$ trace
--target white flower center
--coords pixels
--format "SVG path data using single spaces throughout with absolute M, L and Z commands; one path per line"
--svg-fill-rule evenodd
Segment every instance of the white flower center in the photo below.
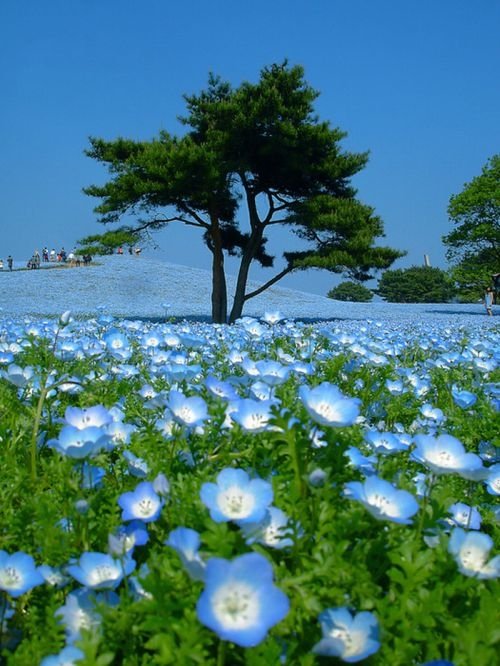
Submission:
M 267 425 L 268 421 L 268 415 L 263 413 L 256 412 L 254 413 L 248 414 L 244 420 L 244 427 L 248 430 L 252 430 L 260 428 Z
M 258 595 L 255 590 L 245 583 L 235 581 L 219 587 L 212 597 L 212 603 L 214 614 L 221 625 L 226 629 L 245 629 L 254 625 L 259 615 L 260 606 Z
M 217 503 L 222 513 L 231 518 L 239 519 L 247 517 L 253 509 L 255 504 L 255 499 L 253 494 L 245 492 L 238 486 L 231 486 L 219 494 L 217 499 Z
M 96 567 L 90 572 L 89 577 L 89 581 L 92 586 L 101 584 L 103 582 L 116 580 L 120 575 L 120 571 L 115 567 L 110 565 L 104 564 Z
M 322 417 L 328 421 L 336 421 L 340 420 L 340 415 L 338 411 L 331 403 L 324 401 L 318 403 L 313 407 L 317 414 Z
M 457 464 L 456 458 L 447 450 L 442 450 L 435 452 L 430 452 L 427 457 L 429 462 L 444 468 L 456 468 Z
M 467 546 L 459 551 L 459 559 L 464 568 L 478 572 L 482 569 L 486 561 L 486 553 L 482 550 L 473 546 Z
M 356 631 L 350 632 L 344 628 L 336 627 L 328 634 L 333 638 L 340 640 L 344 645 L 344 650 L 340 658 L 351 657 L 359 653 L 364 646 L 364 638 L 362 634 Z
M 144 517 L 148 517 L 152 515 L 155 511 L 157 507 L 157 503 L 152 500 L 153 499 L 148 498 L 144 498 L 138 502 L 136 506 L 137 510 L 137 513 Z
M 17 569 L 13 567 L 8 566 L 1 570 L 0 571 L 0 587 L 7 587 L 11 588 L 20 587 L 22 583 L 22 577 Z

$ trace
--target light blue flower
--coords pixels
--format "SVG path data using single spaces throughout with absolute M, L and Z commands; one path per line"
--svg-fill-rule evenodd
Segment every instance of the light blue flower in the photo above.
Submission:
M 361 472 L 365 475 L 369 475 L 374 474 L 377 462 L 377 456 L 364 456 L 362 452 L 357 447 L 351 446 L 346 450 L 344 455 L 348 457 L 350 465 Z
M 289 535 L 293 532 L 289 525 L 289 517 L 280 509 L 270 506 L 263 520 L 257 523 L 250 523 L 242 525 L 242 531 L 246 539 L 246 543 L 250 545 L 254 543 L 258 543 L 276 549 L 282 549 L 293 545 L 293 542 Z
M 500 495 L 500 462 L 488 468 L 487 476 L 485 480 L 486 488 L 488 493 L 492 495 Z
M 168 406 L 175 420 L 182 425 L 192 428 L 203 425 L 208 417 L 208 413 L 207 406 L 204 400 L 200 396 L 187 397 L 179 391 L 171 390 L 169 394 Z
M 407 449 L 407 445 L 400 440 L 398 436 L 390 432 L 381 432 L 374 430 L 370 430 L 366 432 L 364 437 L 366 442 L 372 447 L 375 453 L 390 454 L 399 452 Z
M 66 647 L 57 655 L 51 655 L 42 659 L 39 666 L 75 666 L 83 662 L 79 661 L 84 658 L 84 654 L 80 649 L 70 645 Z
M 354 398 L 348 398 L 341 393 L 338 387 L 328 382 L 324 382 L 313 388 L 304 385 L 299 388 L 299 395 L 305 407 L 313 420 L 322 425 L 340 427 L 352 425 L 356 420 L 359 414 L 360 399 Z
M 156 493 L 151 482 L 144 481 L 138 484 L 134 491 L 122 493 L 117 502 L 122 509 L 122 521 L 139 520 L 145 523 L 153 522 L 157 520 L 165 501 Z
M 358 662 L 377 652 L 380 647 L 378 621 L 372 613 L 365 611 L 360 612 L 354 615 L 345 607 L 326 609 L 319 616 L 323 637 L 313 648 L 314 653 L 321 656 L 336 657 L 348 663 Z
M 112 422 L 112 417 L 108 410 L 101 405 L 98 405 L 87 408 L 67 407 L 65 414 L 65 420 L 67 424 L 75 427 L 81 430 L 90 427 L 95 427 L 100 428 Z
M 8 593 L 11 597 L 16 598 L 22 595 L 36 586 L 44 583 L 44 578 L 37 568 L 32 557 L 24 552 L 19 552 L 9 555 L 6 551 L 0 550 L 0 589 Z
M 488 562 L 489 554 L 493 546 L 493 541 L 489 535 L 475 531 L 468 532 L 458 527 L 453 530 L 448 546 L 448 550 L 454 557 L 458 565 L 459 571 L 467 576 L 482 579 L 491 579 L 500 577 L 500 555 L 496 556 Z
M 81 483 L 81 487 L 85 489 L 94 489 L 101 486 L 106 473 L 103 468 L 91 465 L 86 461 L 83 462 L 74 467 L 80 471 L 82 480 Z
M 165 543 L 176 551 L 180 557 L 185 569 L 193 580 L 205 580 L 205 571 L 206 565 L 199 555 L 200 539 L 199 533 L 192 529 L 184 527 L 179 527 L 170 532 L 169 536 Z
M 71 458 L 78 459 L 82 459 L 93 456 L 100 452 L 106 445 L 108 441 L 108 436 L 98 427 L 93 426 L 81 429 L 71 425 L 67 425 L 62 428 L 57 439 L 50 439 L 47 444 L 61 453 Z
M 145 478 L 149 471 L 149 467 L 146 461 L 136 456 L 132 452 L 125 450 L 122 455 L 127 462 L 128 470 L 131 475 L 137 478 Z
M 471 507 L 463 503 L 458 502 L 450 506 L 448 511 L 451 515 L 451 520 L 455 525 L 465 529 L 478 530 L 481 528 L 481 517 L 479 512 L 476 507 Z
M 235 389 L 229 382 L 221 380 L 211 375 L 208 375 L 205 380 L 205 385 L 208 390 L 213 396 L 221 398 L 227 400 L 238 400 L 238 395 Z
M 135 562 L 131 557 L 127 556 L 120 559 L 114 559 L 111 555 L 97 552 L 85 552 L 80 557 L 77 564 L 71 564 L 66 568 L 69 574 L 85 587 L 95 590 L 108 589 L 115 589 L 120 583 L 124 576 L 128 575 L 135 569 Z
M 263 519 L 269 506 L 273 499 L 273 492 L 271 484 L 259 478 L 251 479 L 247 473 L 241 469 L 226 468 L 217 475 L 217 483 L 204 483 L 200 492 L 201 500 L 210 511 L 211 518 L 216 522 L 234 521 L 240 524 L 259 522 Z
M 266 431 L 269 427 L 269 421 L 271 417 L 271 408 L 273 404 L 271 400 L 254 400 L 247 398 L 232 402 L 230 416 L 232 420 L 236 422 L 246 431 L 256 433 Z
M 205 578 L 205 588 L 197 603 L 197 614 L 200 622 L 216 633 L 221 638 L 243 647 L 253 647 L 264 640 L 270 628 L 282 621 L 289 611 L 289 599 L 273 582 L 273 570 L 271 565 L 261 554 L 249 553 L 236 558 L 231 561 L 219 558 L 211 558 L 207 563 Z
M 456 405 L 463 409 L 468 409 L 474 405 L 477 401 L 477 396 L 473 393 L 469 391 L 465 390 L 461 390 L 455 385 L 453 385 L 451 391 L 453 399 Z
M 82 629 L 89 630 L 95 633 L 100 625 L 101 617 L 96 610 L 96 603 L 105 602 L 115 607 L 119 602 L 119 597 L 113 592 L 95 593 L 87 589 L 78 589 L 68 594 L 64 605 L 56 610 L 55 616 L 59 618 L 60 623 L 64 625 L 67 643 L 71 644 L 80 639 Z
M 134 520 L 126 525 L 119 526 L 114 532 L 108 535 L 108 548 L 111 554 L 115 556 L 121 556 L 126 553 L 131 553 L 135 547 L 146 544 L 150 538 L 146 527 L 142 521 L 138 520 Z
M 376 476 L 370 476 L 363 483 L 359 482 L 350 482 L 346 484 L 346 495 L 351 499 L 355 499 L 362 503 L 365 507 L 376 519 L 383 520 L 388 520 L 402 524 L 411 524 L 411 518 L 419 509 L 418 503 L 413 495 L 406 491 L 397 489 L 390 483 Z
M 417 435 L 414 439 L 415 447 L 411 457 L 424 464 L 437 475 L 454 473 L 471 480 L 477 480 L 484 479 L 487 475 L 487 471 L 483 466 L 481 458 L 476 454 L 466 452 L 462 443 L 451 435 L 444 434 L 436 438 L 430 435 Z

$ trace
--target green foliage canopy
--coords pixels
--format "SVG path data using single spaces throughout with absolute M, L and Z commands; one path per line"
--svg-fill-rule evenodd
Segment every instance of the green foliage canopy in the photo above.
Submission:
M 455 292 L 454 286 L 452 281 L 445 272 L 438 268 L 413 266 L 407 269 L 389 270 L 384 272 L 380 279 L 376 292 L 386 301 L 400 303 L 442 303 L 450 301 Z
M 383 223 L 370 207 L 359 202 L 349 180 L 367 164 L 367 154 L 344 152 L 340 144 L 346 133 L 318 120 L 313 105 L 319 94 L 305 82 L 303 68 L 285 63 L 264 68 L 257 84 L 245 82 L 236 88 L 210 74 L 207 88 L 198 95 L 185 96 L 187 114 L 181 121 L 188 131 L 180 138 L 163 131 L 152 141 L 137 141 L 121 138 L 111 141 L 91 137 L 87 155 L 105 165 L 111 177 L 105 185 L 87 187 L 84 192 L 102 200 L 95 210 L 103 223 L 117 222 L 124 214 L 137 216 L 136 232 L 158 229 L 175 221 L 200 228 L 212 259 L 212 317 L 215 322 L 226 322 L 228 307 L 224 262 L 226 253 L 240 257 L 235 296 L 229 319 L 233 321 L 241 316 L 245 301 L 263 291 L 290 272 L 315 267 L 366 279 L 372 269 L 386 268 L 403 253 L 386 247 L 374 247 L 375 238 L 383 235 Z M 247 292 L 247 284 L 251 265 L 255 260 L 265 267 L 272 267 L 275 257 L 267 252 L 267 232 L 275 224 L 285 227 L 306 243 L 303 252 L 283 252 L 284 267 L 256 291 Z
M 461 295 L 464 299 L 476 298 L 482 294 L 486 285 L 491 284 L 491 275 L 500 272 L 500 153 L 490 158 L 482 170 L 481 174 L 465 185 L 463 191 L 450 198 L 448 212 L 450 219 L 455 225 L 453 230 L 442 239 L 447 247 L 447 258 L 453 265 L 452 275 L 460 289 Z
M 351 302 L 368 302 L 372 300 L 373 294 L 371 290 L 358 282 L 350 281 L 344 281 L 329 291 L 327 295 L 330 298 L 342 301 Z

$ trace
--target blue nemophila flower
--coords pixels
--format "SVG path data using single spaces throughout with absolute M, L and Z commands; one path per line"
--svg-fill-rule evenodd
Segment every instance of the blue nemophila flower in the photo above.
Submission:
M 351 446 L 346 450 L 344 455 L 349 459 L 349 464 L 353 466 L 356 469 L 360 471 L 365 475 L 370 475 L 375 473 L 375 467 L 377 463 L 377 457 L 373 455 L 371 456 L 365 456 L 357 447 Z
M 67 643 L 71 644 L 80 639 L 82 629 L 89 630 L 95 633 L 101 622 L 101 617 L 96 610 L 96 603 L 103 602 L 115 607 L 119 602 L 119 597 L 113 592 L 109 592 L 95 593 L 87 589 L 78 589 L 68 594 L 65 600 L 65 604 L 56 610 L 55 615 L 60 619 L 60 623 L 64 625 Z
M 80 649 L 70 645 L 66 647 L 57 655 L 50 655 L 42 659 L 39 666 L 77 666 L 84 657 L 84 653 Z
M 257 645 L 266 637 L 268 630 L 283 619 L 289 611 L 289 599 L 273 582 L 273 570 L 271 565 L 261 554 L 249 553 L 236 558 L 231 561 L 219 558 L 208 559 L 205 575 L 205 588 L 197 603 L 197 614 L 200 622 L 209 628 L 224 640 L 230 641 L 242 647 L 251 647 Z
M 453 530 L 448 546 L 448 550 L 454 557 L 458 565 L 459 571 L 467 576 L 482 579 L 491 579 L 500 577 L 500 554 L 488 561 L 489 554 L 493 546 L 493 541 L 489 535 L 475 531 L 468 532 L 458 527 Z
M 338 387 L 328 382 L 324 382 L 313 388 L 304 385 L 299 388 L 299 395 L 305 407 L 313 420 L 322 425 L 341 427 L 351 425 L 355 422 L 359 414 L 360 399 L 354 398 L 348 398 L 341 393 Z
M 61 453 L 71 458 L 80 460 L 85 458 L 94 456 L 105 447 L 108 441 L 108 437 L 101 428 L 93 426 L 81 429 L 71 425 L 67 425 L 62 428 L 58 438 L 49 440 L 47 444 Z
M 388 520 L 402 524 L 411 524 L 411 517 L 417 512 L 419 507 L 418 503 L 413 495 L 406 491 L 397 489 L 390 483 L 376 476 L 370 476 L 363 483 L 359 482 L 350 482 L 346 484 L 346 495 L 351 499 L 355 499 L 361 502 L 370 513 L 376 518 L 380 520 Z
M 112 555 L 119 556 L 133 551 L 134 547 L 146 544 L 150 538 L 146 527 L 142 521 L 138 520 L 134 520 L 126 525 L 119 526 L 113 533 L 108 535 L 108 549 Z
M 271 484 L 259 478 L 250 479 L 249 475 L 242 469 L 225 468 L 217 475 L 217 483 L 204 483 L 200 492 L 201 500 L 210 511 L 211 518 L 216 522 L 224 522 L 233 520 L 239 524 L 259 522 L 263 519 L 269 506 L 273 500 L 273 492 Z
M 500 495 L 500 462 L 488 468 L 487 476 L 485 480 L 486 488 L 488 493 L 492 495 Z
M 129 451 L 125 450 L 122 455 L 127 462 L 128 468 L 129 473 L 133 476 L 137 478 L 145 478 L 149 472 L 149 468 L 147 462 L 141 458 L 138 457 Z
M 450 506 L 448 511 L 451 515 L 451 520 L 455 525 L 466 529 L 477 530 L 481 529 L 481 517 L 479 512 L 476 507 L 471 507 L 463 503 L 458 502 Z
M 192 529 L 184 527 L 179 527 L 170 532 L 169 536 L 165 543 L 176 551 L 180 557 L 185 569 L 193 580 L 204 580 L 206 564 L 199 555 L 200 539 L 199 533 Z
M 418 435 L 413 438 L 416 446 L 411 456 L 416 460 L 426 465 L 430 470 L 439 475 L 456 473 L 465 478 L 473 480 L 485 479 L 487 473 L 480 457 L 473 453 L 466 452 L 462 443 L 451 435 L 444 434 L 436 438 L 429 435 Z
M 273 403 L 269 400 L 254 400 L 246 398 L 231 403 L 231 410 L 230 415 L 231 419 L 238 423 L 244 430 L 255 433 L 265 431 L 269 426 L 269 421 L 271 417 L 271 408 Z
M 289 518 L 282 510 L 275 507 L 269 507 L 264 519 L 258 523 L 249 523 L 242 526 L 242 530 L 248 544 L 259 543 L 275 549 L 282 549 L 293 545 L 293 542 L 289 535 L 292 533 L 292 529 L 288 526 Z
M 90 427 L 95 427 L 100 428 L 112 422 L 112 417 L 108 410 L 101 405 L 98 405 L 82 409 L 75 407 L 67 407 L 65 414 L 65 420 L 67 424 L 75 427 L 81 430 Z
M 15 599 L 30 590 L 34 587 L 44 583 L 44 578 L 36 566 L 32 557 L 24 552 L 19 552 L 9 555 L 6 551 L 0 550 L 0 589 L 6 592 Z
M 370 430 L 366 432 L 364 437 L 366 442 L 371 446 L 375 453 L 390 454 L 407 449 L 407 445 L 396 435 L 390 432 L 380 432 L 376 430 Z
M 115 560 L 111 555 L 97 552 L 85 552 L 80 557 L 77 564 L 71 564 L 66 568 L 69 574 L 85 587 L 95 590 L 106 589 L 115 589 L 119 585 L 123 578 L 131 573 L 134 569 L 136 563 L 131 557 L 127 556 Z
M 354 615 L 345 607 L 324 610 L 319 616 L 323 637 L 313 648 L 313 652 L 318 655 L 336 657 L 348 663 L 358 662 L 377 652 L 380 647 L 378 621 L 372 613 L 365 611 L 360 612 Z
M 239 396 L 238 395 L 235 389 L 229 382 L 221 380 L 211 375 L 208 375 L 205 380 L 205 385 L 208 390 L 213 396 L 221 398 L 227 400 L 237 400 Z
M 122 493 L 117 502 L 122 509 L 122 520 L 126 521 L 135 520 L 140 520 L 145 523 L 154 522 L 159 517 L 164 501 L 155 491 L 152 483 L 146 481 L 138 484 L 134 491 Z
M 204 400 L 200 396 L 187 397 L 182 393 L 178 391 L 172 390 L 169 394 L 168 406 L 175 420 L 181 424 L 192 428 L 203 425 L 208 417 L 208 413 L 207 406 Z
M 463 409 L 467 409 L 473 406 L 477 401 L 477 396 L 473 393 L 469 391 L 465 390 L 461 390 L 455 385 L 453 385 L 451 391 L 452 396 L 454 401 L 456 405 Z

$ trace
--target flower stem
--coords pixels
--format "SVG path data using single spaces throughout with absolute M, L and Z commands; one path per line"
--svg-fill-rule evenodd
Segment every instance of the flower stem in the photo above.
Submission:
M 224 666 L 225 662 L 226 650 L 226 644 L 223 640 L 219 640 L 219 642 L 217 654 L 217 660 L 216 665 L 219 666 Z
M 30 472 L 32 481 L 35 482 L 37 477 L 37 442 L 43 408 L 47 394 L 47 389 L 44 384 L 41 389 L 36 411 L 31 441 L 30 452 Z

